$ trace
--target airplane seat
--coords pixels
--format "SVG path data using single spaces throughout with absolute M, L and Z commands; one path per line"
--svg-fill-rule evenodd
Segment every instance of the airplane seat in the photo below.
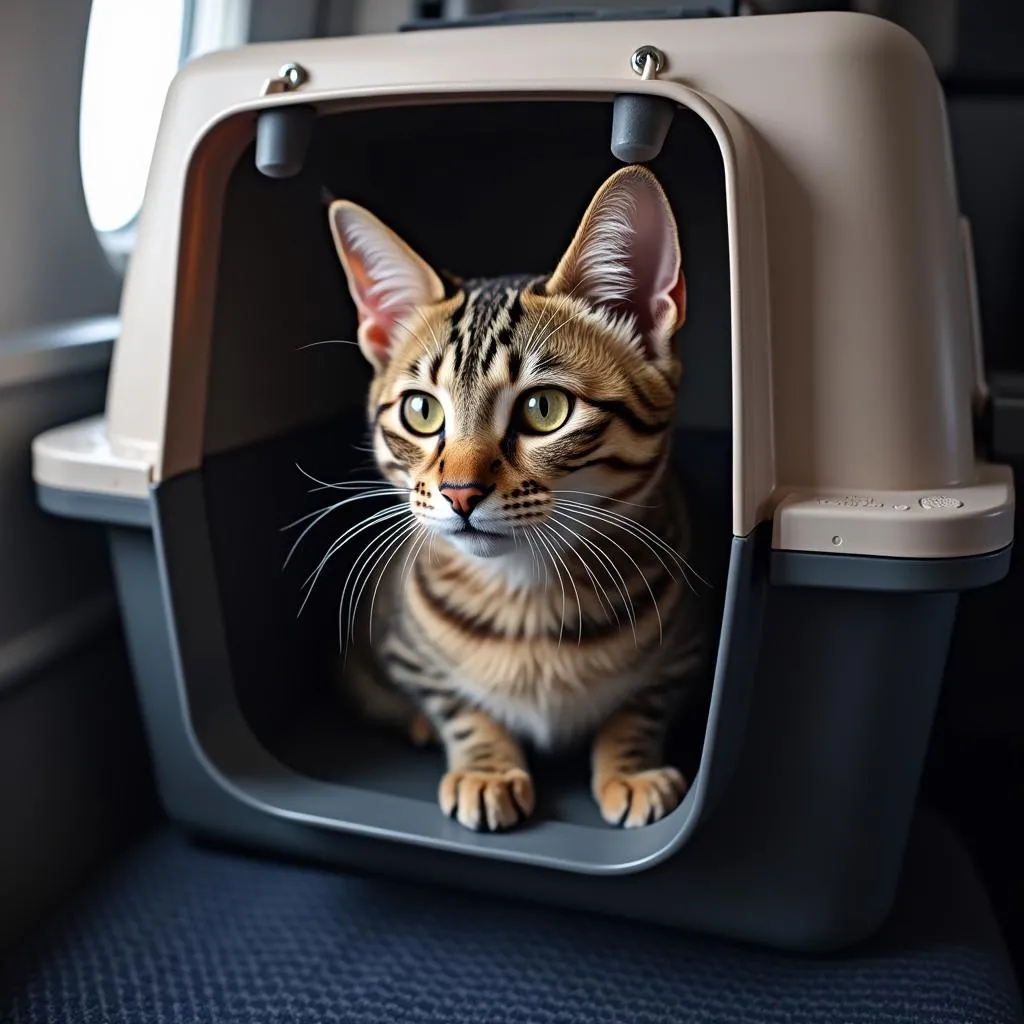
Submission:
M 889 1024 L 1021 1024 L 1019 998 L 987 897 L 960 843 L 938 819 L 925 814 L 913 830 L 901 891 L 888 926 L 866 945 L 839 956 L 793 956 L 616 920 L 428 886 L 270 862 L 198 846 L 170 828 L 158 829 L 113 865 L 75 905 L 0 966 L 0 1019 L 13 1024 L 186 1021 L 250 1024 L 327 1021 L 522 1024 L 529 1021 L 667 1024 L 698 1020 L 726 1024 L 770 1020 L 842 1024 L 867 1020 Z

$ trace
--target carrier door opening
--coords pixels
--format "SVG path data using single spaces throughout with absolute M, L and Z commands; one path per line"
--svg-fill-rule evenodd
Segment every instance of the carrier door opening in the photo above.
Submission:
M 329 232 L 324 199 L 349 198 L 382 218 L 434 268 L 461 277 L 551 273 L 596 189 L 620 165 L 609 152 L 610 101 L 467 102 L 343 112 L 318 117 L 303 170 L 293 178 L 271 181 L 256 170 L 251 149 L 238 162 L 225 195 L 205 430 L 204 492 L 233 678 L 234 696 L 257 741 L 289 771 L 319 782 L 433 804 L 443 763 L 439 751 L 418 749 L 401 736 L 357 720 L 336 697 L 333 676 L 339 657 L 338 601 L 361 543 L 347 545 L 323 562 L 336 538 L 392 499 L 353 501 L 316 520 L 318 511 L 353 493 L 332 488 L 378 477 L 366 444 L 367 363 L 354 345 L 357 318 Z M 672 457 L 686 488 L 693 529 L 692 562 L 716 646 L 730 555 L 732 484 L 729 257 L 723 158 L 709 127 L 696 115 L 680 108 L 660 156 L 650 165 L 668 196 L 679 227 L 688 294 L 686 323 L 676 340 L 684 364 Z M 535 758 L 540 806 L 533 828 L 555 826 L 607 831 L 589 795 L 584 752 L 555 759 Z M 672 757 L 692 779 L 699 768 L 707 707 L 688 708 L 673 739 Z M 282 570 L 298 531 L 313 525 Z M 614 862 L 614 837 L 599 857 Z M 315 574 L 317 583 L 308 597 L 301 584 Z M 363 600 L 373 600 L 372 571 Z M 281 528 L 308 515 L 297 531 Z

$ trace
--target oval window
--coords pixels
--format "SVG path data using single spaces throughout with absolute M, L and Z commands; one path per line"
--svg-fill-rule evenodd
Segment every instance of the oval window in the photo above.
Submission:
M 93 0 L 86 42 L 79 124 L 81 171 L 88 213 L 96 231 L 102 235 L 118 232 L 130 226 L 140 210 L 163 103 L 169 85 L 185 55 L 191 5 L 190 0 Z

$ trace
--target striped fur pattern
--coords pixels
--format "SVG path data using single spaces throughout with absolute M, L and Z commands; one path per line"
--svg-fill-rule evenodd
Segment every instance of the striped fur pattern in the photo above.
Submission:
M 364 550 L 368 576 L 380 576 L 371 605 L 372 660 L 349 664 L 346 685 L 368 714 L 407 729 L 417 742 L 441 742 L 448 764 L 438 789 L 440 809 L 472 830 L 503 830 L 529 817 L 535 803 L 526 749 L 558 749 L 587 737 L 591 745 L 593 795 L 607 822 L 632 828 L 660 819 L 678 806 L 688 784 L 677 769 L 663 763 L 665 729 L 700 669 L 704 646 L 687 559 L 689 539 L 685 505 L 669 466 L 673 411 L 681 369 L 671 341 L 685 314 L 685 291 L 674 219 L 661 188 L 648 170 L 625 167 L 601 187 L 556 272 L 547 276 L 445 282 L 371 213 L 349 202 L 331 204 L 331 227 L 360 317 L 360 345 L 376 371 L 367 403 L 374 450 L 390 504 L 367 519 L 380 527 Z

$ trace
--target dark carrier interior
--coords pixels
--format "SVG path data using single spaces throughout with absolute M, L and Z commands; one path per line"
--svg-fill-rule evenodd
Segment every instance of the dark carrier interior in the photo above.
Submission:
M 439 750 L 416 750 L 405 738 L 354 719 L 337 699 L 332 675 L 338 654 L 338 595 L 361 543 L 347 544 L 327 565 L 301 615 L 304 582 L 340 531 L 385 504 L 383 499 L 352 502 L 309 531 L 286 569 L 281 568 L 298 532 L 281 528 L 339 498 L 300 473 L 331 483 L 376 477 L 362 420 L 369 369 L 354 345 L 314 343 L 355 339 L 355 312 L 329 235 L 325 198 L 349 198 L 371 209 L 435 267 L 473 277 L 553 269 L 599 184 L 621 165 L 609 151 L 612 102 L 603 100 L 490 101 L 354 110 L 319 115 L 303 170 L 293 178 L 275 181 L 258 173 L 250 146 L 234 168 L 224 197 L 202 474 L 209 529 L 236 700 L 258 742 L 281 764 L 310 779 L 434 803 L 443 761 Z M 667 191 L 679 225 L 688 292 L 688 317 L 679 337 L 684 366 L 674 457 L 686 487 L 696 535 L 690 562 L 712 586 L 699 588 L 715 623 L 720 622 L 730 553 L 732 502 L 729 257 L 724 168 L 718 144 L 702 118 L 679 108 L 663 151 L 650 165 Z M 584 752 L 555 762 L 534 761 L 541 803 L 532 829 L 557 821 L 606 830 L 589 798 Z M 681 721 L 669 758 L 693 779 L 699 763 L 707 713 L 706 702 Z M 688 813 L 686 801 L 669 819 Z

